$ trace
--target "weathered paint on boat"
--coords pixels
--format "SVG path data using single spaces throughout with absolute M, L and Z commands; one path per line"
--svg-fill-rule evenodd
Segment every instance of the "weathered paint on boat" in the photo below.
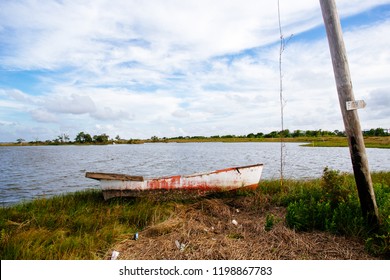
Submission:
M 264 164 L 258 164 L 246 166 L 228 168 L 205 173 L 199 173 L 188 175 L 182 175 L 145 179 L 140 176 L 131 176 L 122 174 L 104 173 L 99 173 L 87 172 L 85 177 L 89 178 L 99 180 L 105 200 L 112 197 L 135 196 L 153 193 L 163 193 L 175 191 L 179 191 L 183 194 L 186 192 L 197 195 L 203 195 L 211 192 L 226 191 L 245 187 L 249 188 L 258 186 Z

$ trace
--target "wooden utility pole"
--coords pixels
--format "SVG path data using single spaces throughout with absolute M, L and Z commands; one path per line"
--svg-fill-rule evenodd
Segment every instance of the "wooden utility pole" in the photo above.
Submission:
M 379 217 L 370 173 L 366 154 L 364 141 L 357 111 L 359 102 L 355 101 L 353 91 L 349 68 L 342 32 L 340 21 L 337 11 L 335 0 L 320 0 L 321 7 L 329 44 L 333 67 L 337 88 L 340 106 L 342 114 L 350 151 L 354 174 L 359 196 L 362 214 L 374 231 L 379 228 Z M 360 102 L 363 106 L 364 108 L 364 102 Z

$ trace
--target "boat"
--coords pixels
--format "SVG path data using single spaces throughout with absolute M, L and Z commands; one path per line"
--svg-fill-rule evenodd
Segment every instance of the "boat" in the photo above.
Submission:
M 135 176 L 123 174 L 91 172 L 86 172 L 85 177 L 98 180 L 103 193 L 104 199 L 109 199 L 115 197 L 135 197 L 147 195 L 168 196 L 172 193 L 180 193 L 181 196 L 199 196 L 206 195 L 212 192 L 229 191 L 242 188 L 256 188 L 260 180 L 263 168 L 263 164 L 256 164 L 247 166 L 233 167 L 209 172 L 190 174 L 192 175 L 178 175 L 165 177 L 149 178 L 145 178 L 141 176 Z

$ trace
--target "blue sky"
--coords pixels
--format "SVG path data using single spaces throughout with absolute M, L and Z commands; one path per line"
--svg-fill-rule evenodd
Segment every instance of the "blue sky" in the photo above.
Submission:
M 277 1 L 234 0 L 226 1 L 187 0 L 145 1 L 47 1 L 21 0 L 17 1 L 3 0 L 0 4 L 0 142 L 14 141 L 21 137 L 28 141 L 52 139 L 65 132 L 72 139 L 81 131 L 96 134 L 106 133 L 112 137 L 139 138 L 205 135 L 243 134 L 280 130 L 279 76 L 278 69 L 279 33 L 277 19 Z M 319 2 L 311 0 L 280 0 L 283 33 L 286 38 L 293 34 L 283 55 L 283 70 L 285 127 L 291 130 L 303 129 L 343 130 L 343 126 Z M 359 112 L 362 128 L 390 128 L 390 52 L 390 0 L 348 1 L 336 1 L 342 22 L 356 99 L 364 99 L 368 106 Z

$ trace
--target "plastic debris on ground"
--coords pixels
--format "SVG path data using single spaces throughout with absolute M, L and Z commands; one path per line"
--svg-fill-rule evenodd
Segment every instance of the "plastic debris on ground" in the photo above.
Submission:
M 186 245 L 184 243 L 180 243 L 177 239 L 175 242 L 176 246 L 180 251 L 184 251 Z
M 111 258 L 111 260 L 116 260 L 118 258 L 119 254 L 119 252 L 114 250 L 112 253 Z

